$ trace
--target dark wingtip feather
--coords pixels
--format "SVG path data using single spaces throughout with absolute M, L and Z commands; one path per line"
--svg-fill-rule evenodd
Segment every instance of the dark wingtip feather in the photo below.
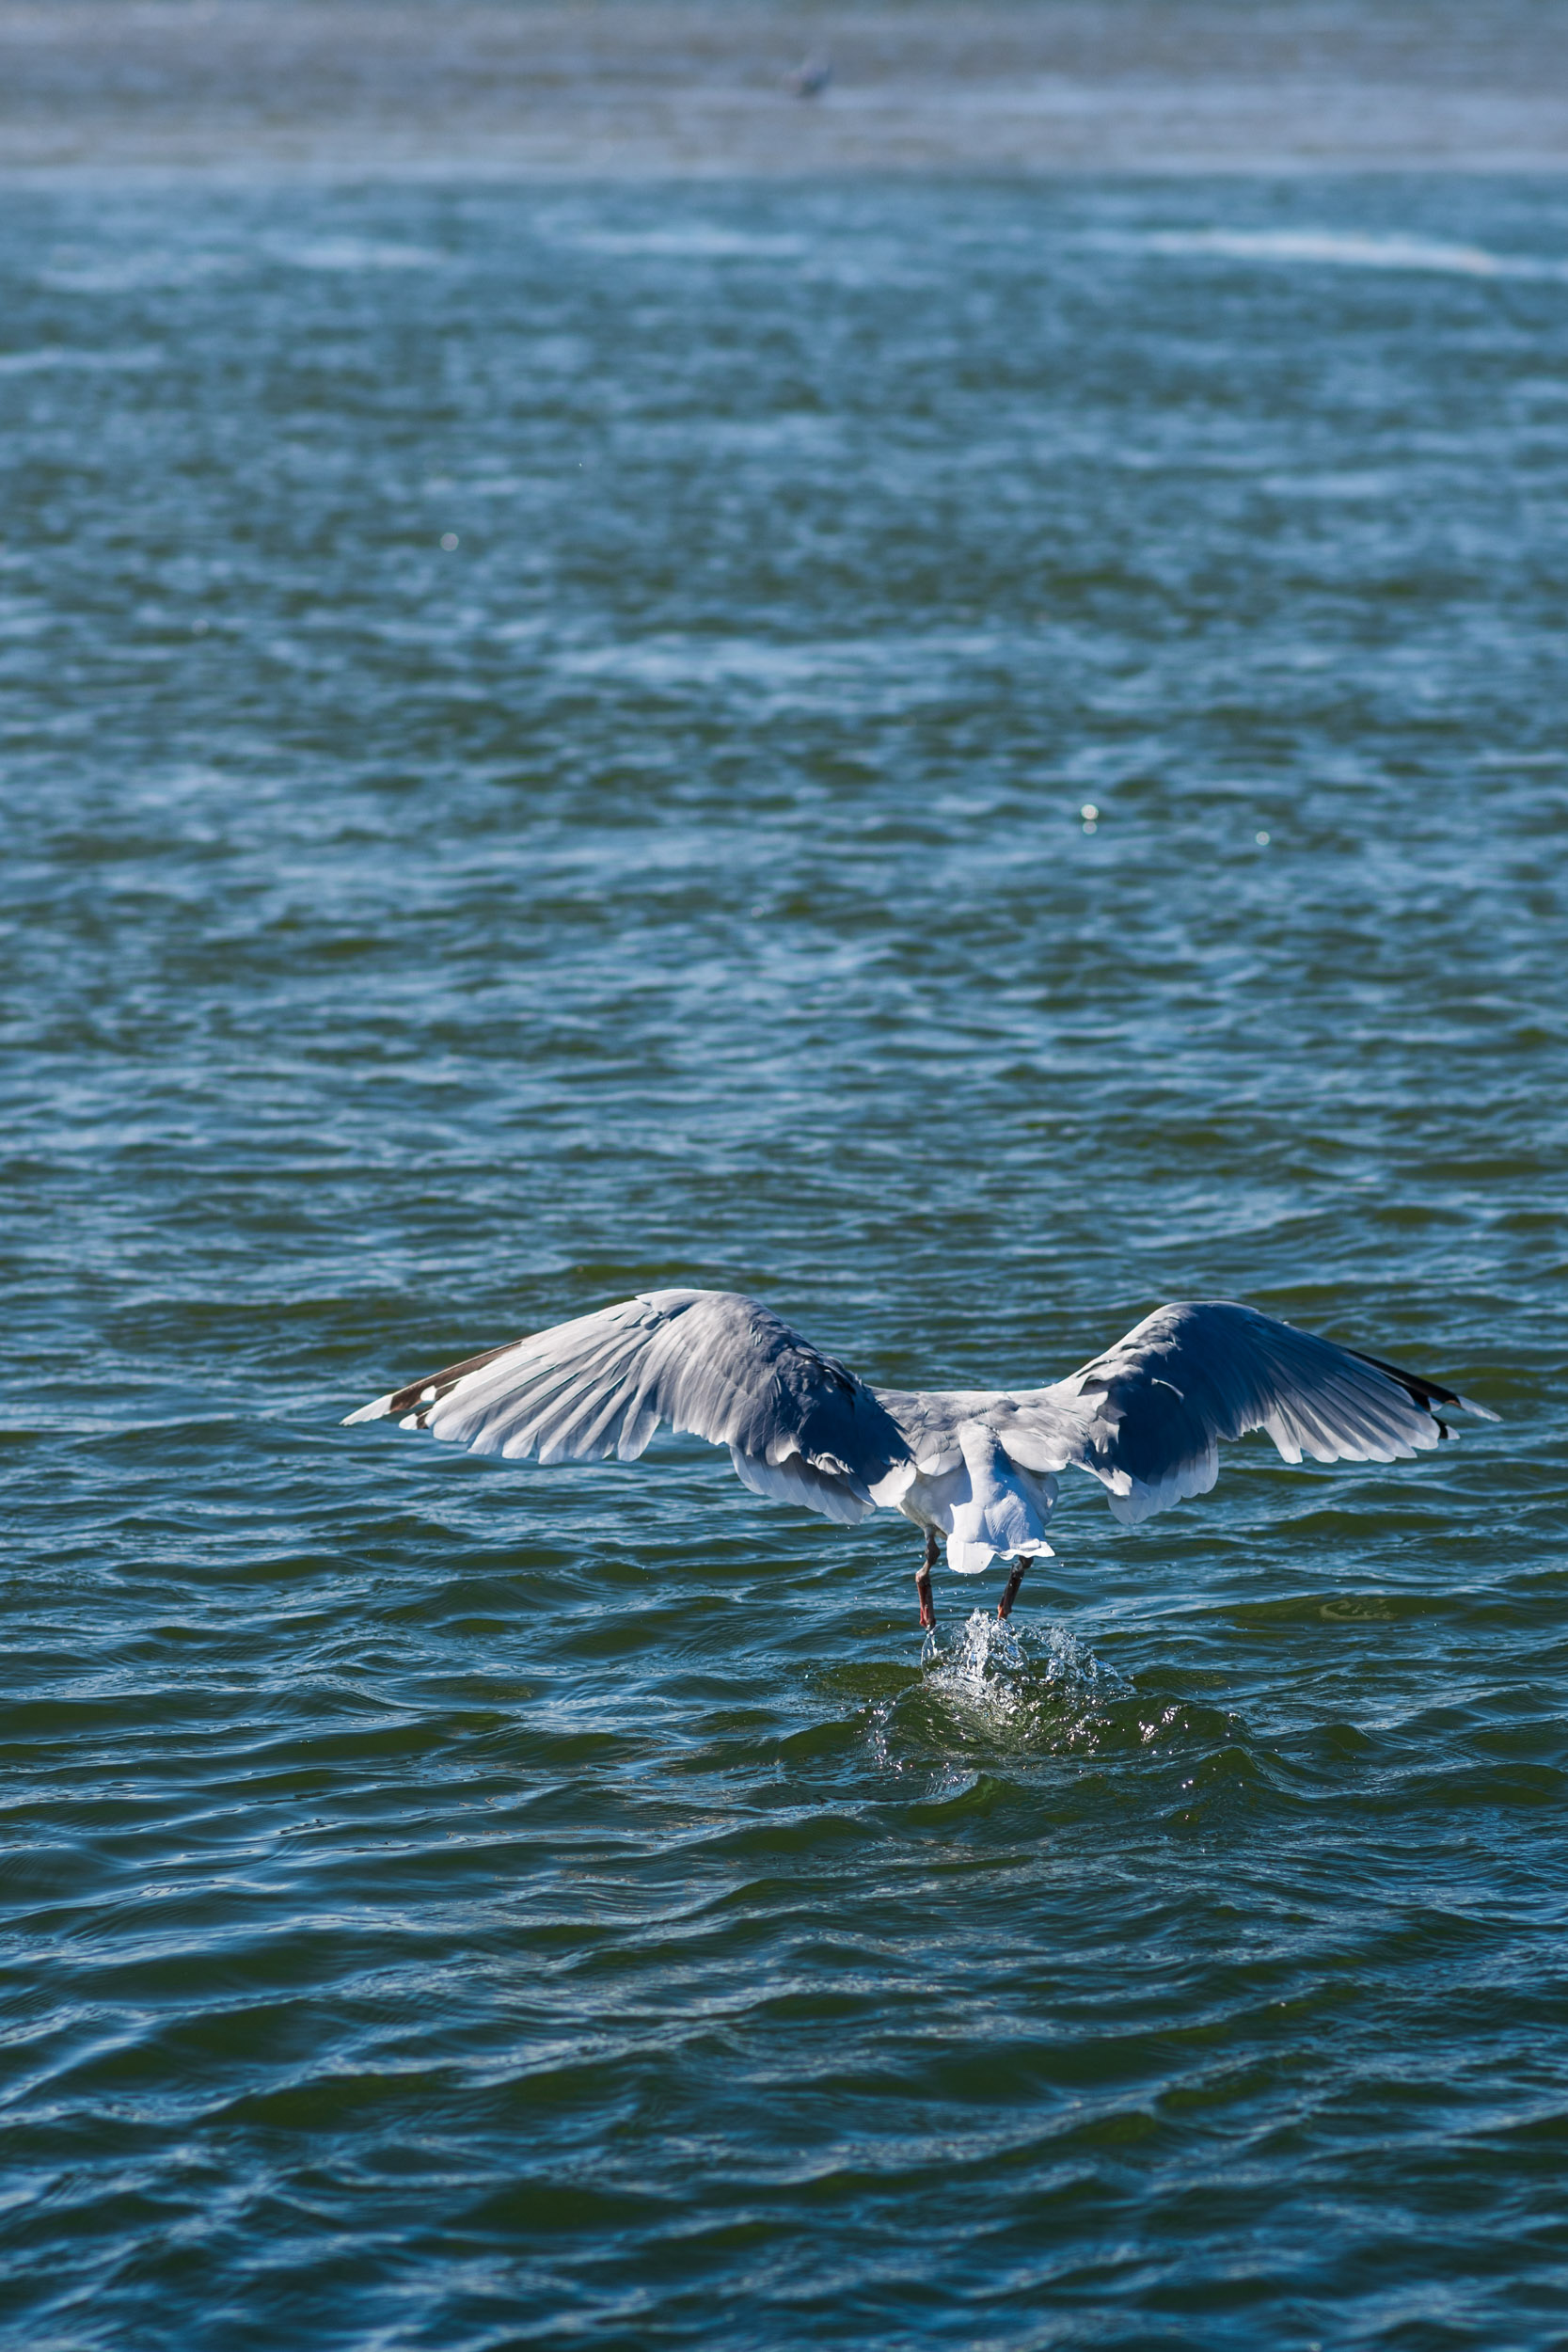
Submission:
M 1359 1350 L 1346 1349 L 1345 1353 L 1375 1368 L 1401 1386 L 1418 1406 L 1432 1413 L 1445 1438 L 1453 1436 L 1433 1408 L 1438 1405 L 1449 1406 L 1484 1420 L 1497 1421 L 1498 1416 L 1483 1406 L 1477 1405 L 1447 1387 Z
M 421 1427 L 427 1411 L 451 1391 L 463 1377 L 496 1359 L 516 1343 L 510 1342 L 414 1380 L 378 1401 L 375 1408 L 364 1408 L 345 1418 L 351 1422 L 366 1418 L 401 1420 L 413 1414 Z

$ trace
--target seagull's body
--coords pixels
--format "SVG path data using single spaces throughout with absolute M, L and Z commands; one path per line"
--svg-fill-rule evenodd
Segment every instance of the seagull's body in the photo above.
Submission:
M 1286 1461 L 1409 1458 L 1452 1434 L 1433 1408 L 1441 1406 L 1496 1419 L 1449 1389 L 1229 1301 L 1166 1304 L 1082 1369 L 1048 1386 L 1002 1391 L 902 1391 L 871 1387 L 754 1300 L 738 1294 L 682 1289 L 653 1292 L 488 1351 L 382 1396 L 346 1418 L 352 1422 L 389 1418 L 481 1453 L 544 1462 L 641 1456 L 660 1424 L 728 1446 L 737 1475 L 752 1489 L 853 1524 L 879 1507 L 895 1509 L 927 1534 L 925 1562 L 917 1576 L 923 1626 L 934 1622 L 928 1576 L 942 1537 L 954 1571 L 975 1575 L 999 1552 L 1015 1562 L 998 1613 L 1006 1617 L 1030 1558 L 1052 1552 L 1045 1536 L 1063 1470 L 1080 1468 L 1104 1486 L 1114 1516 L 1131 1525 L 1216 1483 L 1219 1441 L 1264 1428 Z

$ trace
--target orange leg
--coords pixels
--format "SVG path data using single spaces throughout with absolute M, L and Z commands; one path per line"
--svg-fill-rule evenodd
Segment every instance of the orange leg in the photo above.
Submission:
M 916 1576 L 917 1594 L 920 1605 L 920 1623 L 923 1629 L 933 1629 L 936 1622 L 930 1579 L 931 1570 L 936 1563 L 938 1550 L 936 1532 L 932 1530 L 927 1533 L 927 1547 L 924 1562 Z

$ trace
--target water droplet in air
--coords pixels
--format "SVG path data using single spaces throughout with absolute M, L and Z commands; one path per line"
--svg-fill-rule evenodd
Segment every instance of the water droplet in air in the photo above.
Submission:
M 1270 834 L 1266 831 L 1259 831 L 1254 837 L 1258 846 L 1264 847 L 1268 846 L 1270 842 Z

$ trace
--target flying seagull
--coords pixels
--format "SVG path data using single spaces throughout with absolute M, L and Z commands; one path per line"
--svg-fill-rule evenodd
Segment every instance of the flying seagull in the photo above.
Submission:
M 878 1507 L 895 1509 L 926 1533 L 925 1557 L 916 1578 L 922 1628 L 936 1623 L 929 1577 L 943 1535 L 950 1568 L 974 1576 L 1000 1553 L 1013 1562 L 997 1613 L 1007 1618 L 1030 1560 L 1053 1554 L 1045 1531 L 1059 1492 L 1056 1473 L 1074 1466 L 1101 1482 L 1117 1519 L 1133 1525 L 1180 1500 L 1208 1492 L 1218 1477 L 1218 1442 L 1263 1428 L 1287 1462 L 1406 1459 L 1453 1435 L 1436 1406 L 1497 1419 L 1444 1386 L 1232 1302 L 1167 1303 L 1077 1372 L 1042 1388 L 993 1391 L 906 1391 L 872 1387 L 751 1297 L 727 1292 L 671 1288 L 637 1296 L 466 1359 L 384 1395 L 346 1417 L 349 1423 L 388 1419 L 481 1453 L 544 1463 L 641 1456 L 661 1423 L 729 1448 L 736 1471 L 747 1487 L 853 1525 Z
M 824 53 L 813 52 L 786 78 L 786 86 L 798 99 L 814 100 L 825 91 L 833 76 L 831 58 Z

